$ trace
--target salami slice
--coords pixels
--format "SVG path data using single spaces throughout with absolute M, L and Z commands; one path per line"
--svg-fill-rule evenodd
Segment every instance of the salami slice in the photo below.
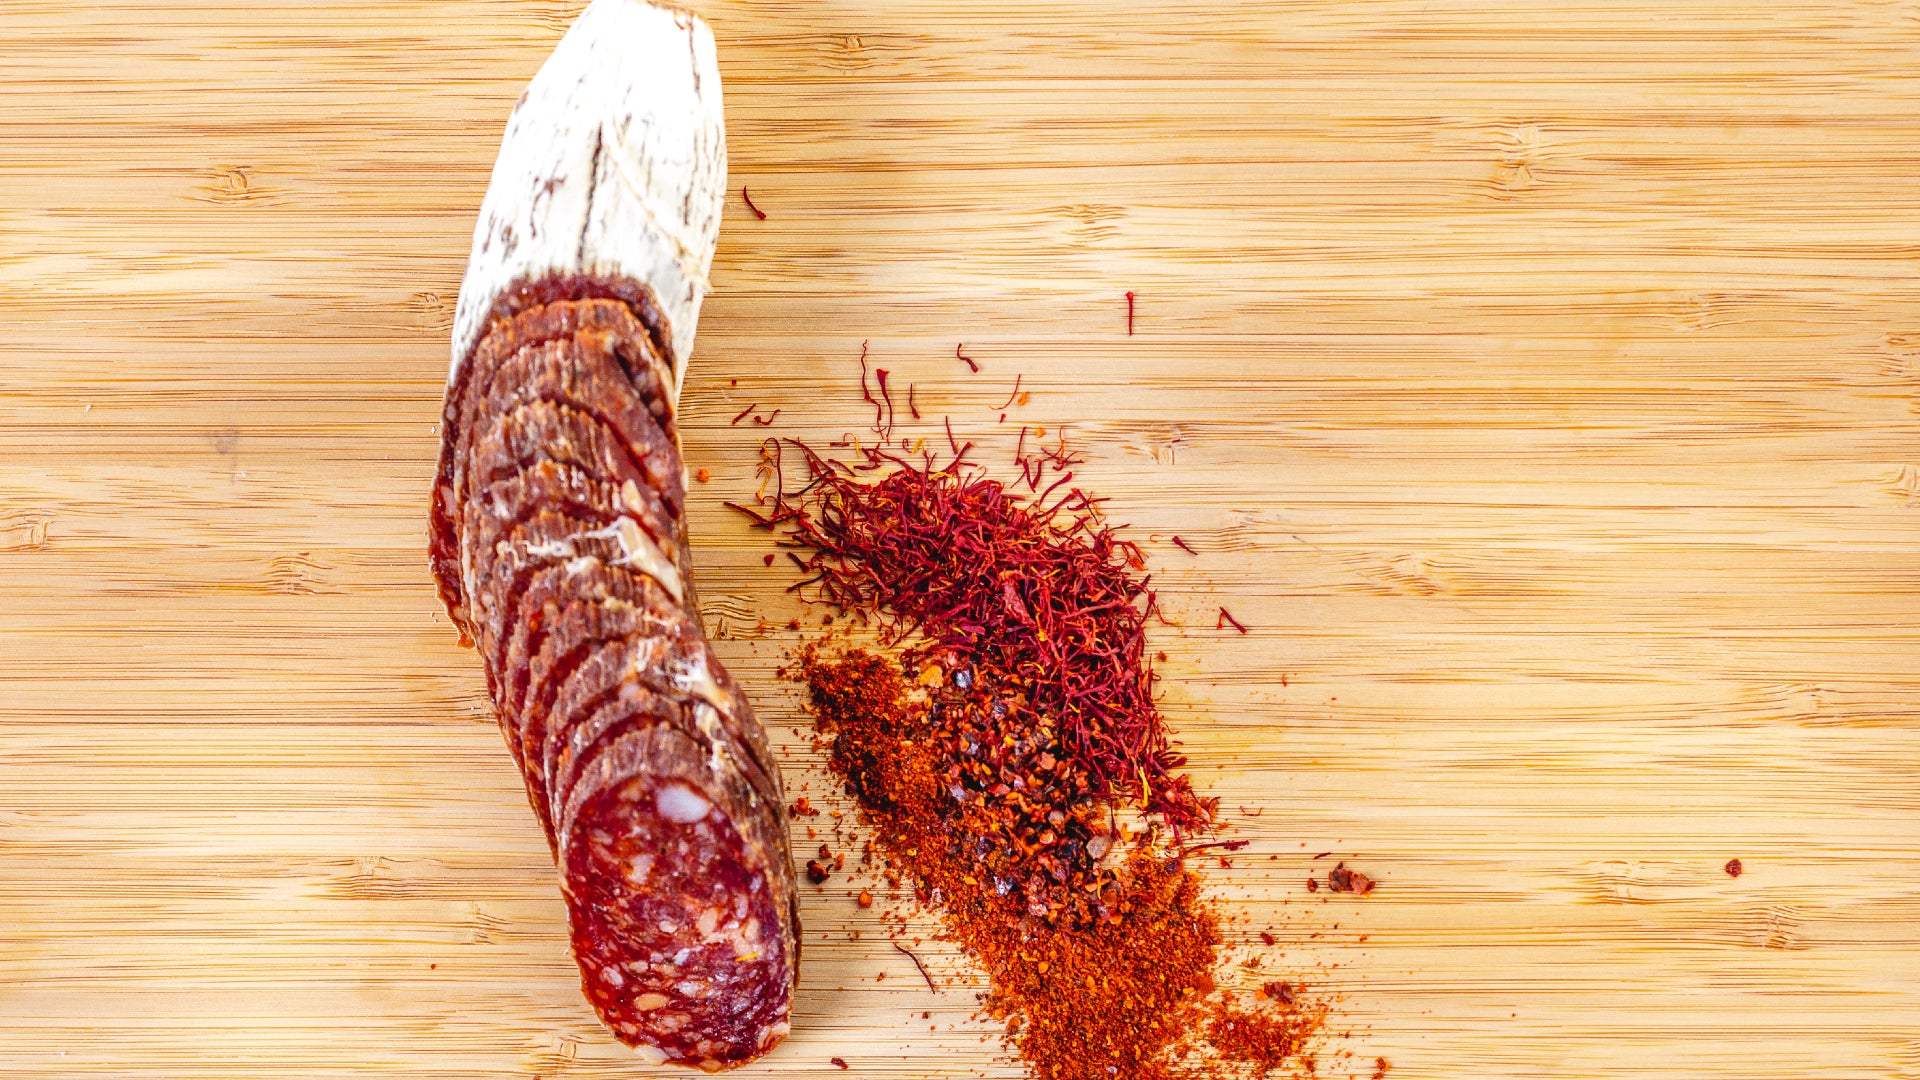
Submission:
M 586 997 L 614 1034 L 651 1060 L 719 1070 L 754 1059 L 787 1034 L 800 947 L 797 901 L 780 780 L 762 728 L 704 639 L 688 571 L 679 448 L 639 381 L 664 394 L 651 358 L 659 349 L 638 308 L 618 299 L 540 297 L 495 321 L 450 403 L 434 512 L 433 564 L 448 606 L 483 655 L 494 705 L 538 819 L 554 849 Z

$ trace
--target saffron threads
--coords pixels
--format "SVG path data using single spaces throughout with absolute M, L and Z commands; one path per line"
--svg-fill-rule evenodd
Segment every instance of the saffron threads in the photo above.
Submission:
M 909 398 L 908 402 L 911 415 L 913 419 L 917 420 L 921 419 L 921 415 L 918 410 L 914 399 L 915 389 L 915 384 L 909 383 Z
M 1176 534 L 1171 537 L 1171 542 L 1178 547 L 1190 554 L 1197 556 L 1199 554 L 1187 544 L 1179 535 Z
M 1222 606 L 1219 610 L 1219 617 L 1216 622 L 1216 629 L 1221 629 L 1230 624 L 1235 629 L 1243 635 L 1248 633 L 1247 628 Z
M 1008 398 L 1001 406 L 996 407 L 993 411 L 1001 411 L 1010 407 L 1019 393 L 1023 375 L 1017 374 L 1015 383 L 1013 389 Z
M 876 378 L 880 392 L 885 404 L 885 421 L 884 428 L 877 425 L 875 429 L 883 440 L 890 438 L 894 425 L 893 417 L 894 409 L 887 384 L 888 370 L 876 368 Z
M 768 216 L 757 207 L 751 199 L 748 193 L 747 187 L 743 185 L 741 192 L 743 200 L 749 209 L 761 220 L 765 220 Z
M 1127 336 L 1133 336 L 1134 330 L 1135 300 L 1135 292 L 1127 291 L 1125 295 L 1127 302 Z
M 1141 552 L 1099 519 L 1095 502 L 1077 487 L 1047 502 L 1073 475 L 1066 472 L 1030 504 L 972 468 L 961 468 L 964 445 L 945 466 L 913 462 L 870 447 L 862 454 L 869 466 L 892 465 L 895 471 L 870 481 L 788 439 L 804 455 L 810 475 L 800 492 L 775 501 L 773 516 L 753 515 L 762 527 L 784 524 L 788 546 L 812 550 L 813 598 L 844 610 L 876 611 L 884 645 L 923 635 L 922 654 L 944 649 L 1034 682 L 1026 710 L 1057 725 L 1066 750 L 1088 760 L 1093 794 L 1141 803 L 1179 833 L 1203 828 L 1211 821 L 1216 801 L 1197 797 L 1153 701 L 1154 676 L 1144 654 L 1144 623 L 1152 611 Z
M 956 357 L 967 364 L 971 372 L 976 373 L 980 370 L 976 362 L 962 352 L 964 342 L 956 345 L 955 353 Z
M 930 991 L 938 993 L 938 988 L 919 957 L 911 951 L 896 942 L 892 945 L 896 950 L 909 958 L 923 978 Z
M 751 404 L 734 416 L 730 422 L 730 426 L 736 425 L 754 411 L 757 407 L 757 402 Z
M 873 396 L 868 386 L 867 358 L 868 350 L 868 341 L 862 340 L 860 361 L 861 375 L 860 383 L 863 399 L 874 407 L 876 411 L 876 416 L 870 428 L 876 432 L 882 431 L 882 420 L 884 416 L 884 409 L 881 402 Z
M 754 423 L 761 426 L 771 426 L 779 414 L 781 409 L 777 408 L 770 414 L 765 419 L 756 414 L 753 418 Z

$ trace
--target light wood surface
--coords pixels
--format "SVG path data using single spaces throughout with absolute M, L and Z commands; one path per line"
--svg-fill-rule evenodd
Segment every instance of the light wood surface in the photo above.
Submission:
M 1342 995 L 1323 1073 L 1346 1076 L 1384 1054 L 1398 1077 L 1920 1078 L 1920 185 L 1920 6 L 1892 0 L 1774 4 L 1450 0 L 1176 4 L 714 1 L 734 170 L 769 218 L 731 200 L 685 402 L 696 555 L 710 626 L 789 757 L 791 785 L 825 800 L 780 663 L 791 580 L 720 501 L 752 492 L 757 428 L 727 420 L 756 401 L 786 433 L 829 439 L 864 422 L 853 374 L 860 344 L 976 439 L 1063 421 L 1092 460 L 1080 473 L 1147 542 L 1169 609 L 1167 707 L 1196 764 L 1256 845 L 1212 883 L 1249 935 L 1276 926 L 1287 955 L 1267 965 Z M 613 1078 L 646 1072 L 594 1024 L 578 993 L 548 855 L 488 711 L 476 656 L 458 648 L 426 577 L 424 524 L 453 297 L 506 111 L 577 2 L 6 2 L 0 19 L 0 859 L 0 1076 Z M 805 975 L 793 1040 L 746 1076 L 1011 1077 L 959 987 L 931 996 L 837 882 L 808 901 Z M 1326 850 L 1382 880 L 1366 901 L 1304 892 Z M 1034 397 L 1000 428 L 991 410 L 1020 371 Z M 926 944 L 936 972 L 963 973 L 947 949 Z M 1224 603 L 1252 632 L 1212 629 Z

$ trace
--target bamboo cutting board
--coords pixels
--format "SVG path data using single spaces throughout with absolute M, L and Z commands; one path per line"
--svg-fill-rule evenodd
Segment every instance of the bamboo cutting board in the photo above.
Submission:
M 866 422 L 854 379 L 860 345 L 983 446 L 1007 446 L 1018 423 L 1063 425 L 1092 459 L 1081 475 L 1142 538 L 1178 627 L 1161 631 L 1168 713 L 1250 849 L 1211 876 L 1241 943 L 1272 927 L 1285 954 L 1262 962 L 1339 997 L 1322 1075 L 1368 1075 L 1383 1054 L 1397 1077 L 1920 1078 L 1920 150 L 1920 5 L 1903 0 L 1792 3 L 1373 0 L 1175 4 L 711 1 L 727 92 L 734 190 L 685 402 L 696 556 L 710 630 L 775 731 L 795 789 L 831 803 L 778 666 L 797 607 L 763 543 L 719 504 L 751 494 L 759 426 L 728 420 L 753 404 L 784 433 L 826 441 Z M 476 656 L 459 648 L 430 588 L 422 543 L 451 311 L 474 217 L 507 111 L 578 2 L 9 1 L 0 19 L 0 897 L 0 1075 L 26 1077 L 618 1077 L 646 1072 L 594 1024 L 578 993 L 549 858 L 488 710 Z M 793 1040 L 746 1075 L 905 1078 L 1018 1075 L 968 1016 L 968 988 L 930 994 L 838 879 L 808 898 L 805 976 Z M 1367 900 L 1304 891 L 1337 858 L 1382 880 Z M 967 975 L 948 949 L 926 942 L 937 974 Z M 1033 399 L 995 421 L 1017 372 Z M 1251 632 L 1214 630 L 1224 604 Z

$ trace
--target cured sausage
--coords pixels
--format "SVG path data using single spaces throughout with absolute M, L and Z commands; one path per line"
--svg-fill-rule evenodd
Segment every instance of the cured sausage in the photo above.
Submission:
M 602 413 L 523 430 L 547 433 L 538 444 L 498 437 L 533 405 L 557 405 L 564 392 L 559 382 L 529 382 L 525 353 L 538 352 L 549 369 L 557 356 L 589 384 L 629 379 L 616 354 L 647 328 L 646 312 L 583 279 L 551 283 L 538 300 L 500 317 L 449 394 L 434 518 L 433 560 L 448 607 L 483 659 L 500 725 L 555 853 L 586 996 L 609 1028 L 652 1060 L 715 1068 L 751 1061 L 787 1032 L 799 949 L 797 898 L 779 777 L 759 723 L 703 636 L 681 537 L 678 487 L 636 466 L 647 457 L 679 467 L 672 431 L 644 409 L 620 422 Z M 630 325 L 608 335 L 609 307 L 625 311 Z
M 594 0 L 516 106 L 483 208 L 458 308 L 430 523 L 430 558 L 439 593 L 463 640 L 478 650 L 501 729 L 554 854 L 585 996 L 607 1027 L 648 1061 L 722 1070 L 762 1056 L 788 1033 L 800 948 L 797 895 L 780 777 L 761 725 L 703 636 L 684 526 L 686 487 L 676 425 L 678 395 L 717 231 L 725 155 L 711 36 L 698 20 L 632 0 Z

